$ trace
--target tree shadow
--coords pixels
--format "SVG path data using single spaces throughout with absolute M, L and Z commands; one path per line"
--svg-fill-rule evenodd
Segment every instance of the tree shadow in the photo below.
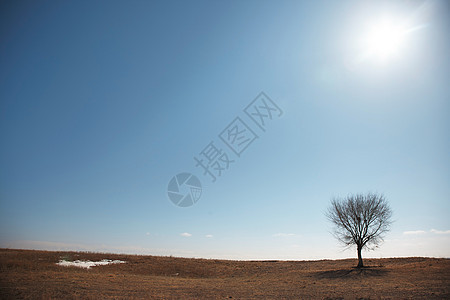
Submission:
M 344 269 L 326 271 L 318 272 L 314 276 L 321 279 L 355 278 L 366 277 L 380 277 L 385 275 L 389 273 L 389 270 L 385 269 L 382 267 L 372 267 L 368 266 L 370 267 L 356 268 L 357 267 Z

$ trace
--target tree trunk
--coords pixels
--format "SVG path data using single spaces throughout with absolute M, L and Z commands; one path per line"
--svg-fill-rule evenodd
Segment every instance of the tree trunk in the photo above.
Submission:
M 362 268 L 363 266 L 363 262 L 361 253 L 362 247 L 358 246 L 357 247 L 358 259 L 358 263 L 357 268 Z

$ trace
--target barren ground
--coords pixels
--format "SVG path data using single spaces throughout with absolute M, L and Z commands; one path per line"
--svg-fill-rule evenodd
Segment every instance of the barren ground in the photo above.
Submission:
M 423 258 L 419 257 L 411 258 L 366 259 L 365 264 L 369 267 L 359 270 L 354 268 L 357 259 L 309 261 L 235 261 L 128 255 L 76 252 L 58 252 L 0 249 L 0 299 L 11 299 L 88 298 L 93 299 L 112 298 L 116 299 L 127 298 L 183 299 L 202 298 L 225 299 L 252 299 L 256 298 L 287 299 L 312 298 L 317 299 L 400 299 L 411 298 L 426 299 L 441 298 L 450 299 L 450 259 Z M 73 260 L 79 259 L 97 261 L 104 259 L 123 260 L 128 263 L 93 267 L 88 269 L 55 265 L 60 259 Z

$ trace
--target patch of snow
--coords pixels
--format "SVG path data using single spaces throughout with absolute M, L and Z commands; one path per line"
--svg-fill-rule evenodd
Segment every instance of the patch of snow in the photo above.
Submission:
M 91 261 L 85 261 L 79 260 L 71 261 L 61 260 L 56 264 L 58 265 L 68 267 L 68 266 L 72 266 L 84 268 L 89 269 L 92 267 L 96 266 L 112 264 L 125 263 L 125 261 L 115 260 L 103 259 L 103 260 L 95 262 Z

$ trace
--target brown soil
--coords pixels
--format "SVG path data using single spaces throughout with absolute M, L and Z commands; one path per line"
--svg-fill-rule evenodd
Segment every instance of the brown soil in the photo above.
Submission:
M 122 299 L 126 298 L 185 299 L 199 298 L 218 299 L 298 299 L 302 298 L 327 299 L 406 299 L 414 298 L 425 299 L 441 298 L 450 299 L 450 259 L 424 258 L 420 257 L 406 258 L 366 259 L 365 263 L 368 267 L 361 269 L 354 268 L 357 259 L 309 261 L 238 261 L 203 259 L 198 259 L 77 252 L 58 252 L 0 249 L 0 299 L 20 299 L 79 298 L 98 299 L 107 298 Z M 89 270 L 75 267 L 63 267 L 55 264 L 61 259 L 70 260 L 86 260 L 119 259 L 128 263 L 93 267 Z

